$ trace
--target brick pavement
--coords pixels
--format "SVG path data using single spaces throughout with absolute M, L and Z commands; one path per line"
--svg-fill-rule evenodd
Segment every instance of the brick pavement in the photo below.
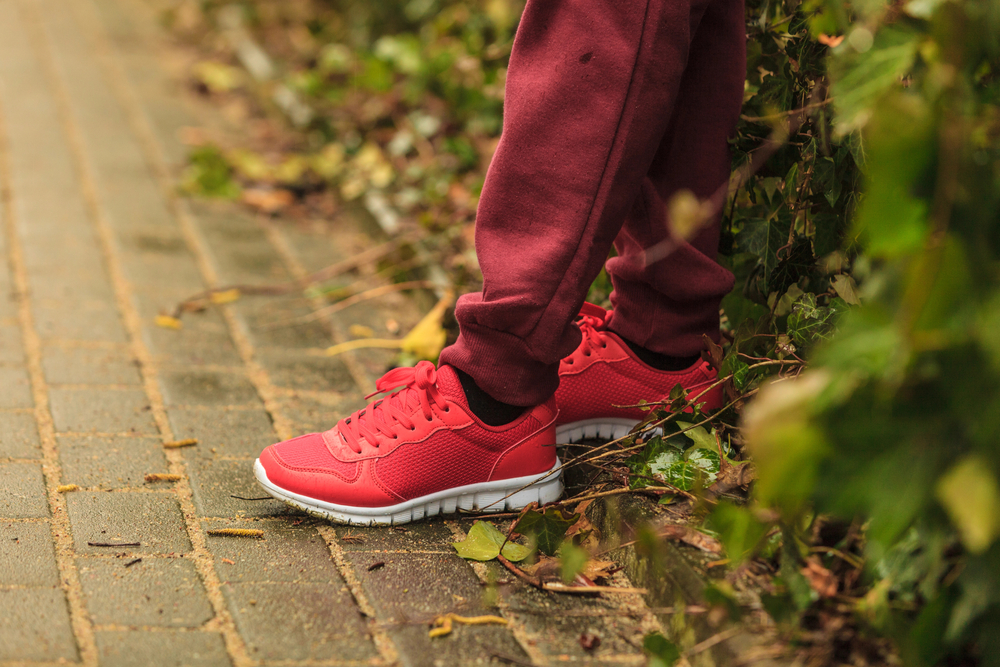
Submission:
M 267 224 L 231 206 L 183 201 L 173 183 L 185 153 L 177 138 L 180 128 L 219 120 L 186 96 L 163 56 L 165 46 L 150 5 L 139 0 L 0 0 L 0 401 L 0 665 L 82 663 L 88 665 L 437 665 L 504 664 L 490 656 L 498 653 L 520 664 L 642 664 L 638 644 L 656 622 L 640 598 L 623 596 L 613 600 L 562 598 L 529 589 L 492 564 L 470 564 L 456 557 L 450 544 L 469 523 L 439 520 L 396 530 L 335 527 L 294 513 L 273 500 L 245 501 L 232 496 L 259 497 L 249 465 L 261 448 L 281 438 L 330 426 L 336 414 L 358 406 L 390 358 L 379 350 L 331 359 L 320 352 L 354 323 L 378 326 L 390 315 L 408 326 L 420 316 L 401 296 L 298 328 L 272 326 L 311 311 L 302 298 L 244 299 L 186 317 L 182 331 L 158 328 L 152 320 L 161 309 L 206 288 L 236 282 L 271 283 L 303 275 L 372 245 L 354 220 L 341 214 L 334 231 Z M 510 625 L 459 627 L 449 638 L 428 639 L 427 621 L 449 610 L 466 614 L 501 613 Z M 209 536 L 205 531 L 221 527 L 263 528 L 264 541 Z M 601 649 L 588 656 L 577 642 L 582 630 L 600 634 Z M 163 442 L 197 437 L 195 447 L 168 450 Z M 145 483 L 148 473 L 173 473 L 180 481 Z M 95 547 L 90 542 L 139 542 L 138 547 Z

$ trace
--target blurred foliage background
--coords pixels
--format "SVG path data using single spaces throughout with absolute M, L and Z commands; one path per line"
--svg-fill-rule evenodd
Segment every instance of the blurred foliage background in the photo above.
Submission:
M 1000 4 L 995 0 L 747 0 L 748 70 L 743 117 L 733 143 L 735 185 L 725 206 L 721 260 L 737 274 L 737 287 L 723 302 L 726 345 L 708 352 L 725 383 L 727 408 L 673 438 L 621 443 L 625 483 L 637 489 L 652 479 L 698 493 L 739 459 L 752 458 L 758 479 L 749 499 L 702 499 L 691 515 L 725 544 L 731 569 L 712 584 L 711 599 L 729 600 L 733 617 L 765 610 L 802 662 L 810 664 L 991 664 L 1000 662 L 1000 281 Z M 514 0 L 251 0 L 233 3 L 185 0 L 165 11 L 164 22 L 201 55 L 190 73 L 193 87 L 225 107 L 248 131 L 236 141 L 217 142 L 195 135 L 182 187 L 194 195 L 236 198 L 266 215 L 331 217 L 342 206 L 364 207 L 394 233 L 413 233 L 425 249 L 394 256 L 386 271 L 399 282 L 427 264 L 442 267 L 459 292 L 479 285 L 471 234 L 479 192 L 500 132 L 507 60 L 522 5 Z M 602 273 L 589 299 L 605 305 L 610 287 Z M 649 424 L 669 419 L 668 411 L 653 409 Z

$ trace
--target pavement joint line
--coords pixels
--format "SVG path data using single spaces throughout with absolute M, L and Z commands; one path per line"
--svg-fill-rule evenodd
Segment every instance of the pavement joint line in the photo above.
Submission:
M 21 0 L 21 7 L 30 6 L 28 24 L 35 41 L 43 52 L 43 67 L 53 89 L 60 120 L 66 134 L 87 210 L 96 231 L 113 288 L 116 304 L 123 321 L 134 357 L 138 361 L 145 391 L 151 405 L 152 415 L 164 441 L 174 440 L 164 403 L 157 381 L 157 371 L 151 354 L 143 341 L 141 319 L 136 309 L 131 287 L 125 276 L 117 250 L 113 231 L 100 202 L 93 169 L 85 157 L 86 148 L 82 133 L 70 104 L 69 93 L 58 66 L 51 36 L 47 32 L 35 5 L 40 0 Z M 177 450 L 167 450 L 165 454 L 170 472 L 181 475 L 181 479 L 173 487 L 179 503 L 191 545 L 196 570 L 201 578 L 228 652 L 236 667 L 243 667 L 254 664 L 230 614 L 221 591 L 221 584 L 214 568 L 214 560 L 207 548 L 205 536 L 197 522 L 190 481 L 187 477 L 183 454 Z M 97 663 L 97 650 L 89 618 L 82 624 L 85 663 Z M 73 3 L 75 11 L 78 20 L 80 15 L 78 3 Z M 35 361 L 41 374 L 41 362 L 39 354 Z M 78 575 L 75 582 L 79 587 Z
M 116 47 L 111 43 L 97 17 L 92 14 L 96 9 L 90 0 L 72 0 L 79 20 L 82 1 L 89 6 L 83 23 L 91 25 L 91 34 L 97 36 L 96 52 L 114 93 L 121 103 L 149 167 L 156 177 L 169 209 L 178 222 L 182 236 L 194 256 L 195 263 L 204 281 L 210 288 L 220 286 L 219 278 L 206 243 L 186 202 L 177 195 L 162 148 L 151 127 L 148 117 L 116 55 Z M 255 388 L 271 418 L 275 429 L 281 439 L 288 439 L 294 432 L 292 423 L 282 412 L 274 386 L 267 372 L 255 359 L 255 351 L 243 324 L 229 305 L 219 305 L 238 354 L 246 366 L 248 379 Z M 377 651 L 386 663 L 398 663 L 398 650 L 386 632 L 376 624 L 374 608 L 368 600 L 354 571 L 345 557 L 331 526 L 317 528 L 329 549 L 339 572 L 347 584 L 355 603 L 369 619 L 369 630 Z M 372 384 L 359 365 L 355 363 L 357 373 L 351 372 L 360 390 Z M 305 274 L 305 268 L 296 261 L 288 267 L 295 278 Z M 281 243 L 277 249 L 287 261 L 292 260 L 287 244 Z M 179 457 L 181 453 L 174 451 L 171 455 Z M 221 595 L 221 590 L 211 592 Z M 268 238 L 277 238 L 269 233 Z M 245 644 L 239 646 L 245 651 Z
M 347 394 L 331 390 L 292 389 L 292 388 L 277 387 L 275 392 L 279 395 L 288 398 L 296 398 L 301 397 L 308 398 L 320 401 L 327 400 L 332 401 L 342 401 Z
M 30 523 L 50 523 L 52 519 L 48 517 L 34 518 L 12 518 L 0 517 L 0 524 Z M 37 463 L 37 461 L 33 461 L 33 463 Z
M 36 410 L 33 408 L 0 408 L 0 414 L 33 414 Z
M 51 516 L 50 526 L 61 588 L 66 596 L 71 628 L 82 663 L 87 666 L 97 665 L 97 648 L 74 558 L 74 545 L 65 496 L 57 491 L 61 483 L 61 472 L 53 418 L 49 406 L 49 396 L 42 364 L 42 344 L 36 328 L 30 300 L 30 288 L 27 265 L 21 241 L 16 232 L 14 197 L 12 186 L 7 125 L 3 107 L 0 100 L 0 206 L 8 250 L 8 259 L 11 271 L 22 335 L 22 345 L 26 360 L 34 406 L 34 414 L 42 452 L 42 469 Z
M 124 384 L 118 383 L 112 384 L 90 383 L 49 383 L 49 389 L 72 390 L 82 391 L 93 390 L 126 391 L 133 391 L 137 388 L 143 386 L 140 384 Z
M 168 406 L 168 411 L 177 410 L 224 411 L 232 412 L 261 410 L 261 406 L 257 404 L 218 405 L 190 404 L 178 404 Z
M 301 280 L 308 277 L 309 273 L 299 260 L 285 237 L 276 225 L 264 222 L 262 227 L 268 240 L 278 253 L 294 280 Z M 342 355 L 341 360 L 363 395 L 369 395 L 375 388 L 375 384 L 359 362 L 351 354 Z M 321 319 L 330 333 L 333 343 L 337 344 L 344 343 L 346 339 L 335 324 L 331 316 L 324 314 Z M 312 296 L 307 299 L 315 311 L 329 304 L 321 296 Z
M 56 347 L 68 349 L 95 349 L 118 350 L 124 350 L 128 348 L 128 343 L 105 341 L 97 341 L 68 339 L 48 338 L 43 340 L 44 347 Z
M 338 570 L 343 578 L 354 601 L 365 617 L 370 634 L 377 649 L 385 661 L 390 664 L 395 664 L 399 662 L 398 650 L 385 629 L 379 622 L 375 609 L 365 593 L 354 567 L 349 563 L 342 545 L 338 540 L 334 527 L 328 521 L 314 527 L 326 543 L 332 558 Z
M 161 433 L 149 433 L 136 431 L 116 432 L 84 431 L 56 431 L 57 437 L 67 437 L 80 438 L 87 437 L 102 438 L 106 439 L 111 438 L 161 438 Z

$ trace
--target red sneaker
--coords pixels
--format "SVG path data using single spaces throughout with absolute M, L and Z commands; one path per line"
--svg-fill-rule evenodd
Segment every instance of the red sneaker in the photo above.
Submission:
M 561 361 L 559 371 L 560 383 L 555 396 L 559 410 L 556 433 L 557 442 L 574 442 L 589 438 L 617 439 L 625 435 L 650 413 L 637 407 L 619 407 L 664 400 L 675 385 L 680 384 L 693 398 L 717 380 L 717 373 L 701 360 L 683 371 L 659 371 L 642 362 L 621 338 L 606 328 L 607 310 L 586 302 L 577 321 L 583 335 L 582 343 L 572 354 Z M 704 402 L 707 410 L 721 407 L 722 397 L 721 387 L 715 387 L 697 398 L 697 402 Z
M 340 421 L 329 432 L 309 434 L 268 446 L 253 466 L 258 481 L 271 496 L 313 515 L 346 524 L 399 524 L 460 509 L 490 512 L 519 509 L 531 502 L 548 503 L 557 500 L 563 491 L 555 445 L 555 403 L 553 399 L 532 409 L 507 426 L 490 427 L 471 414 L 455 370 L 446 365 L 438 369 L 425 360 L 413 368 L 395 368 L 377 382 L 377 394 L 399 387 L 395 392 Z

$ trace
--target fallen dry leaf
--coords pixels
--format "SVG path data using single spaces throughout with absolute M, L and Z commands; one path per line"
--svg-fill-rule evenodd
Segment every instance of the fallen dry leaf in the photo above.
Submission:
M 835 36 L 831 36 L 824 34 L 820 34 L 818 38 L 819 42 L 831 48 L 835 48 L 841 44 L 845 38 L 845 35 Z
M 56 491 L 59 493 L 64 493 L 71 492 L 75 491 L 79 489 L 78 485 L 74 484 L 68 484 L 62 485 L 57 487 Z
M 601 640 L 599 636 L 593 633 L 582 633 L 579 638 L 579 643 L 584 650 L 588 652 L 592 652 L 600 646 Z
M 210 297 L 211 303 L 219 305 L 233 302 L 241 298 L 240 289 L 232 289 L 211 293 Z
M 195 445 L 199 442 L 196 438 L 190 438 L 174 441 L 168 441 L 163 443 L 163 447 L 169 449 L 186 447 Z
M 688 526 L 677 524 L 668 524 L 660 527 L 659 534 L 663 537 L 678 540 L 707 552 L 715 554 L 719 554 L 722 550 L 722 546 L 720 542 L 714 538 L 698 531 Z
M 801 571 L 803 575 L 808 581 L 811 587 L 822 597 L 834 597 L 837 593 L 838 586 L 836 578 L 831 571 L 821 565 L 817 559 L 809 558 Z
M 179 330 L 183 327 L 181 320 L 175 317 L 168 315 L 157 315 L 154 322 L 157 326 L 170 329 Z
M 277 213 L 286 208 L 295 202 L 295 196 L 291 191 L 281 188 L 250 188 L 243 191 L 242 196 L 242 201 L 254 208 L 266 213 L 271 214 Z

